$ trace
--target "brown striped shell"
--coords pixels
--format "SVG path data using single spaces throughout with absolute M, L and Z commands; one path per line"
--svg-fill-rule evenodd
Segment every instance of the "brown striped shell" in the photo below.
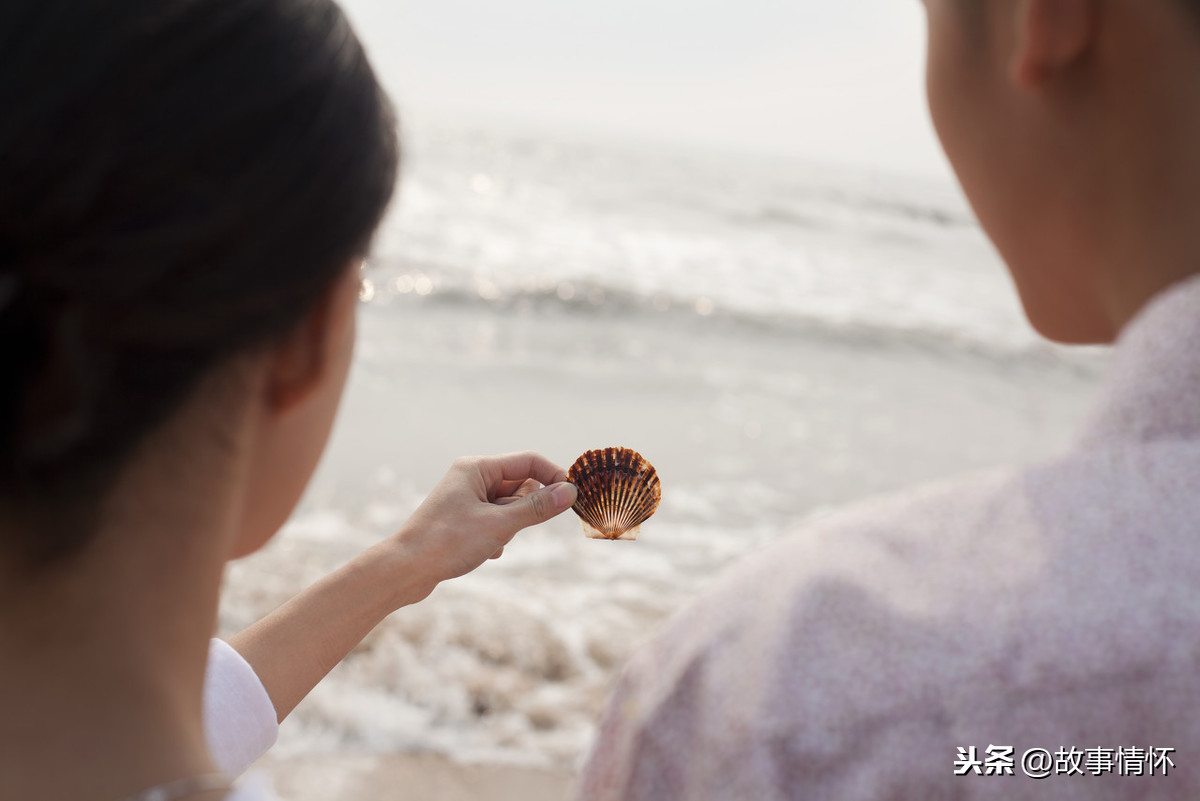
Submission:
M 619 447 L 588 451 L 579 457 L 568 471 L 568 481 L 576 486 L 578 493 L 573 509 L 582 520 L 585 533 L 590 538 L 636 540 L 641 524 L 655 512 L 661 497 L 660 483 L 655 470 L 639 453 L 630 449 Z

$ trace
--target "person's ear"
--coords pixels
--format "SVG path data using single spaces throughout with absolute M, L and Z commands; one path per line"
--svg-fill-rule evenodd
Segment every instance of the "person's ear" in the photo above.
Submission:
M 355 308 L 361 283 L 360 264 L 356 259 L 322 295 L 314 307 L 291 332 L 277 341 L 271 348 L 266 378 L 266 401 L 274 413 L 283 413 L 301 403 L 320 387 L 330 369 L 342 338 L 352 333 Z
M 1039 91 L 1056 75 L 1075 64 L 1087 54 L 1091 47 L 1098 26 L 1099 4 L 1097 0 L 1020 0 L 1015 4 L 1016 39 L 1010 70 L 1012 80 L 1019 88 L 1029 91 Z

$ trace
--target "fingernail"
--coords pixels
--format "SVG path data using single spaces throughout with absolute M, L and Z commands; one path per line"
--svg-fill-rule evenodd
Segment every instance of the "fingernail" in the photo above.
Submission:
M 575 502 L 577 495 L 577 491 L 574 485 L 566 482 L 561 482 L 550 486 L 550 495 L 556 509 L 565 509 L 571 507 Z

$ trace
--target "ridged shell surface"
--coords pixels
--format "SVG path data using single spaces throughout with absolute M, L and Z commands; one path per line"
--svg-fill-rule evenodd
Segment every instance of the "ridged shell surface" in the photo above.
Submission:
M 568 471 L 568 480 L 576 486 L 578 494 L 573 509 L 582 520 L 585 533 L 591 538 L 636 540 L 641 524 L 655 512 L 661 497 L 660 482 L 655 470 L 639 453 L 628 448 L 616 447 L 588 451 L 579 457 Z

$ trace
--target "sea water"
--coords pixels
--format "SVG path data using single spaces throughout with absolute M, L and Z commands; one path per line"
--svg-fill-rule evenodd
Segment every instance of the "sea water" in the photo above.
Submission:
M 1024 321 L 1009 277 L 956 189 L 936 182 L 646 145 L 445 126 L 408 131 L 401 189 L 366 269 L 354 368 L 329 450 L 297 513 L 271 545 L 231 568 L 222 604 L 221 632 L 235 632 L 370 544 L 396 531 L 457 455 L 535 448 L 565 467 L 585 449 L 618 445 L 636 448 L 655 464 L 662 479 L 663 503 L 636 543 L 587 540 L 572 513 L 518 535 L 502 557 L 386 619 L 314 692 L 281 727 L 280 752 L 437 750 L 461 759 L 571 765 L 585 752 L 608 686 L 632 649 L 737 559 L 783 536 L 804 536 L 803 522 L 863 497 L 977 468 L 1034 461 L 1066 445 L 1084 419 L 1106 357 L 1101 351 L 1070 352 L 1041 342 Z

